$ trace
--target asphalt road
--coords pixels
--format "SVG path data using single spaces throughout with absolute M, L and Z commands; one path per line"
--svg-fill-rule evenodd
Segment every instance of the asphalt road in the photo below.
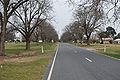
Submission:
M 51 71 L 51 76 L 49 72 L 49 79 L 46 80 L 120 80 L 120 61 L 118 60 L 113 59 L 105 56 L 94 53 L 83 49 L 78 48 L 72 45 L 64 43 L 60 43 L 56 57 L 55 62 L 53 66 L 53 69 Z

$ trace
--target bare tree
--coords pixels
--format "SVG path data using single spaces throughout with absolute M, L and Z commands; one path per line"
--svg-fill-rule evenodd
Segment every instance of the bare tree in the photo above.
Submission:
M 71 33 L 72 41 L 73 39 L 76 43 L 77 40 L 80 40 L 81 41 L 83 37 L 84 33 L 83 29 L 79 23 L 80 22 L 76 21 L 72 23 L 70 23 L 70 24 L 66 26 L 65 31 L 66 32 L 67 32 Z
M 77 19 L 82 27 L 83 27 L 84 31 L 84 35 L 85 34 L 87 39 L 86 40 L 87 45 L 91 44 L 89 42 L 89 40 L 91 35 L 95 30 L 96 29 L 100 27 L 102 25 L 103 21 L 103 17 L 104 13 L 103 14 L 103 9 L 101 9 L 101 5 L 98 4 L 100 4 L 99 0 L 96 0 L 99 2 L 94 3 L 93 1 L 93 4 L 89 5 L 85 5 L 81 6 L 81 4 L 76 11 L 75 15 L 75 19 Z
M 77 42 L 77 40 L 82 41 L 82 40 L 84 33 L 83 29 L 79 23 L 78 21 L 75 21 L 71 23 L 65 27 L 65 31 L 62 36 L 61 39 L 61 40 L 65 41 L 69 40 L 67 41 L 72 41 L 70 40 Z M 68 36 L 68 37 L 67 38 L 67 36 Z
M 15 1 L 11 0 L 0 0 L 0 7 L 1 5 L 0 9 L 1 7 L 0 14 L 1 26 L 1 30 L 0 35 L 1 33 L 0 38 L 0 55 L 5 55 L 5 40 L 6 28 L 8 21 L 8 20 L 12 15 L 15 10 L 21 5 L 26 2 L 30 0 L 13 0 Z
M 44 21 L 39 25 L 38 26 L 35 30 L 33 34 L 37 42 L 40 40 L 42 40 L 42 42 L 44 42 L 46 38 L 45 33 L 46 31 L 47 33 L 46 28 L 47 26 L 48 28 L 48 24 L 47 21 Z
M 64 42 L 67 42 L 72 41 L 72 35 L 69 31 L 65 31 L 62 35 L 60 40 Z
M 112 22 L 112 24 L 113 22 L 115 26 L 116 22 L 118 26 L 120 19 L 120 15 L 119 17 L 120 13 L 120 0 L 67 0 L 71 6 L 71 3 L 73 7 L 74 6 L 73 8 L 76 9 L 77 6 L 79 9 L 81 9 L 80 11 L 78 10 L 77 13 L 78 11 L 81 12 L 83 11 L 81 11 L 83 9 L 86 10 L 84 13 L 88 14 L 88 16 L 91 12 L 92 11 L 95 13 L 97 10 L 97 14 L 93 15 L 93 12 L 92 15 L 95 16 L 99 15 L 98 13 L 102 14 L 101 13 L 101 12 L 104 13 L 104 24 L 107 24 Z M 98 22 L 101 23 L 99 22 L 100 20 L 101 19 L 97 20 L 94 20 L 95 25 L 93 29 L 91 28 L 88 29 L 88 25 L 89 25 L 88 21 L 93 22 L 93 18 L 92 17 L 88 19 L 90 20 L 85 21 L 87 20 L 83 20 L 82 22 L 80 21 L 82 26 L 86 26 L 87 26 L 85 30 L 85 27 L 84 27 L 86 36 L 87 38 L 87 42 L 89 45 L 89 38 L 91 34 L 91 32 L 92 32 L 96 29 L 94 28 L 98 28 L 100 27 L 95 27 Z M 87 5 L 89 8 L 90 12 L 88 12 L 86 13 L 86 12 L 88 10 Z M 85 16 L 84 19 L 87 19 Z M 94 8 L 94 12 L 93 10 Z M 82 16 L 81 18 L 83 18 Z M 97 17 L 99 18 L 101 17 Z M 78 14 L 77 15 L 78 17 Z
M 14 18 L 14 23 L 9 22 L 24 36 L 24 37 L 26 41 L 26 50 L 29 50 L 30 48 L 30 37 L 33 32 L 34 32 L 35 28 L 37 29 L 36 27 L 41 24 L 41 23 L 47 19 L 48 19 L 50 11 L 52 10 L 52 8 L 50 0 L 29 0 L 29 2 L 25 2 L 25 4 L 21 5 L 15 12 L 14 14 L 16 15 L 12 18 Z
M 52 40 L 57 41 L 58 41 L 58 35 L 56 31 L 51 24 L 46 21 L 45 22 L 41 22 L 43 23 L 39 25 L 35 30 L 33 34 L 36 39 L 37 43 L 40 39 L 41 40 L 44 42 L 46 41 L 47 42 L 51 42 Z
M 67 0 L 65 1 L 69 2 L 69 4 L 74 6 L 75 9 L 77 5 L 78 6 L 82 6 L 89 5 L 93 4 L 98 5 L 98 4 L 102 6 L 101 7 L 104 11 L 106 19 L 106 21 L 105 19 L 106 23 L 114 22 L 113 23 L 120 21 L 120 16 L 119 18 L 120 10 L 120 0 Z
M 5 40 L 8 41 L 14 41 L 15 35 L 15 31 L 16 29 L 10 25 L 7 25 L 6 32 Z
M 48 24 L 48 26 L 46 28 L 45 34 L 47 35 L 45 35 L 48 42 L 51 42 L 53 39 L 54 42 L 58 41 L 58 35 L 56 31 L 52 25 L 50 24 Z

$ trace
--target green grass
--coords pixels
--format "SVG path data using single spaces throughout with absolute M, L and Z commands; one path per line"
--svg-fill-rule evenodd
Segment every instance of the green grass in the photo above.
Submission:
M 103 52 L 103 50 L 97 50 L 100 52 L 106 55 L 116 58 L 120 59 L 120 45 L 109 45 L 111 46 L 107 46 L 106 52 Z
M 35 43 L 31 43 L 31 49 L 28 51 L 25 50 L 25 43 L 19 43 L 17 44 L 13 43 L 10 43 L 6 44 L 6 53 L 8 57 L 13 56 L 18 54 L 21 55 L 29 55 L 29 54 L 34 52 L 39 55 L 36 56 L 24 57 L 21 58 L 21 57 L 17 59 L 16 58 L 12 58 L 8 59 L 8 61 L 0 63 L 0 80 L 43 80 L 45 72 L 46 72 L 48 65 L 51 61 L 51 59 L 54 53 L 56 46 L 57 46 L 56 43 L 42 43 L 38 45 Z M 44 46 L 44 49 L 45 53 L 41 53 L 41 46 Z M 2 64 L 2 69 L 1 67 Z M 22 61 L 24 62 L 21 62 Z
M 103 53 L 104 54 L 115 58 L 120 59 L 120 54 L 115 54 Z
M 31 43 L 31 49 L 28 51 L 25 50 L 25 43 L 16 43 L 18 44 L 14 43 L 10 43 L 6 44 L 6 55 L 10 56 L 13 55 L 11 56 L 21 54 L 24 52 L 24 53 L 27 52 L 25 53 L 30 52 L 28 53 L 35 51 L 37 53 L 41 54 L 42 50 L 41 52 L 41 46 L 43 46 L 45 54 L 46 53 L 47 53 L 51 51 L 53 51 L 54 47 L 56 46 L 55 43 L 42 43 L 38 44 L 34 43 Z
M 14 43 L 7 43 L 5 48 L 6 48 L 5 52 L 6 50 L 6 55 L 9 54 L 9 55 L 12 54 L 17 54 L 21 53 L 25 51 L 25 44 L 23 43 L 18 43 L 20 44 L 16 43 L 18 44 Z
M 0 68 L 0 80 L 43 80 L 44 74 L 48 64 L 49 64 L 49 59 L 48 58 L 44 58 L 42 59 L 38 59 L 40 60 L 30 62 L 18 63 L 5 63 L 0 65 L 3 65 L 3 68 Z
M 120 45 L 112 44 L 106 44 L 106 52 L 104 52 L 104 44 L 92 44 L 87 46 L 86 44 L 74 44 L 83 48 L 87 48 L 93 50 L 94 50 L 99 53 L 103 53 L 102 54 L 110 56 L 116 58 L 120 59 Z

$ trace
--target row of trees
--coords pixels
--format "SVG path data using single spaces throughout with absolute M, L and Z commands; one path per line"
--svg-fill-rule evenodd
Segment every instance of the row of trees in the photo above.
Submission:
M 84 34 L 84 28 L 80 27 L 78 23 L 77 25 L 78 22 L 74 22 L 74 23 L 67 26 L 66 25 L 65 31 L 62 36 L 61 39 L 63 42 L 73 41 L 77 42 L 77 40 L 81 41 L 82 43 L 82 41 L 87 42 L 85 40 L 86 36 Z M 97 35 L 95 37 L 94 35 L 94 40 L 96 38 L 97 41 L 98 37 L 100 41 L 97 42 L 101 42 L 99 43 L 103 44 L 103 39 L 106 38 L 112 38 L 113 40 L 118 39 L 120 39 L 120 33 L 117 34 L 114 28 L 110 26 L 109 25 L 106 29 L 106 31 L 100 31 L 102 30 L 96 31 L 98 33 L 94 33 Z M 73 24 L 77 23 L 76 24 L 76 25 Z M 92 41 L 95 42 L 95 40 Z M 110 42 L 112 43 L 111 40 Z M 92 37 L 91 38 L 92 40 Z
M 85 35 L 87 39 L 86 38 L 87 45 L 91 44 L 89 42 L 90 37 L 92 33 L 93 32 L 99 27 L 100 27 L 103 22 L 102 18 L 103 20 L 103 15 L 104 13 L 102 8 L 101 7 L 102 5 L 100 0 L 97 0 L 93 1 L 95 0 L 91 0 L 85 3 L 86 4 L 78 5 L 78 6 L 74 13 L 74 17 L 76 21 L 77 20 L 78 25 L 76 27 L 80 28 L 80 30 L 81 28 L 83 33 L 84 31 L 84 35 Z
M 0 36 L 0 55 L 5 55 L 5 40 L 7 28 L 7 26 L 11 25 L 13 28 L 13 29 L 18 31 L 22 34 L 25 39 L 26 43 L 26 50 L 29 50 L 30 48 L 30 38 L 34 31 L 36 31 L 37 27 L 41 25 L 43 21 L 44 22 L 47 22 L 45 21 L 51 19 L 50 14 L 52 10 L 52 8 L 51 1 L 49 0 L 0 0 L 0 17 L 1 27 L 0 31 L 1 29 Z M 55 34 L 57 35 L 55 31 L 54 29 Z
M 33 41 L 39 42 L 39 40 L 42 40 L 42 42 L 50 42 L 54 41 L 54 42 L 58 41 L 58 35 L 56 31 L 52 25 L 50 23 L 46 22 L 42 22 L 34 31 L 32 35 L 33 36 L 31 36 Z
M 54 30 L 54 26 L 52 26 L 49 22 L 45 21 L 43 21 L 40 25 L 36 27 L 34 31 L 30 37 L 30 41 L 37 42 L 41 41 L 44 42 L 50 42 L 54 41 L 54 42 L 58 41 L 58 35 L 55 29 Z M 13 28 L 11 27 L 10 27 L 6 30 L 10 32 L 6 32 L 9 34 L 6 34 L 6 40 L 7 42 L 11 42 L 15 41 L 16 43 L 16 39 L 18 43 L 20 40 L 18 36 L 16 36 L 21 34 L 16 30 L 10 28 Z M 27 40 L 25 39 L 24 36 L 21 35 L 23 43 L 25 41 Z
M 78 0 L 76 4 L 75 2 L 77 1 L 73 0 L 75 1 L 72 0 L 69 0 L 69 2 L 73 4 L 74 7 L 75 5 L 75 9 L 73 13 L 74 13 L 74 20 L 76 21 L 72 21 L 74 22 L 72 23 L 77 22 L 78 25 L 76 27 L 80 29 L 81 29 L 82 32 L 80 32 L 84 34 L 82 35 L 86 37 L 86 42 L 88 46 L 90 43 L 90 38 L 93 32 L 100 30 L 101 30 L 101 28 L 105 25 L 106 25 L 107 22 L 111 20 L 110 19 L 115 21 L 113 22 L 119 21 L 119 8 L 120 10 L 119 6 L 120 8 L 119 3 L 120 1 L 118 0 L 80 0 L 80 1 Z M 66 32 L 62 35 L 62 40 L 66 34 L 67 36 L 68 34 L 68 31 L 64 31 Z M 110 10 L 111 11 L 113 11 L 113 15 L 109 15 Z M 111 7 L 109 7 L 106 11 L 106 7 L 107 7 L 109 6 L 113 6 Z M 70 34 L 71 32 L 71 31 L 69 32 Z M 71 30 L 70 27 L 69 29 Z M 77 4 L 77 8 L 76 6 Z M 109 17 L 110 16 L 112 17 Z
M 80 26 L 79 25 L 78 21 L 75 22 L 71 23 L 65 27 L 65 33 L 63 33 L 62 37 L 61 35 L 61 40 L 65 42 L 70 41 L 74 41 L 77 42 L 75 41 L 80 40 L 81 41 L 83 37 L 84 32 L 83 34 L 83 28 Z

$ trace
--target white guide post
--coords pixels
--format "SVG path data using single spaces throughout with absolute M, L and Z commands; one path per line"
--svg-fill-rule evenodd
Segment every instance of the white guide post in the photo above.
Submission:
M 41 48 L 42 53 L 44 53 L 44 49 L 42 45 Z

